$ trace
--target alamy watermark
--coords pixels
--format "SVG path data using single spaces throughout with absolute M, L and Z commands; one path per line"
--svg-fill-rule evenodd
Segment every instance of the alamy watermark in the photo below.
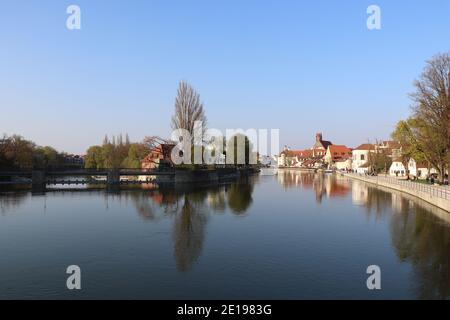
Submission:
M 367 19 L 366 24 L 368 29 L 371 30 L 380 30 L 381 28 L 381 8 L 377 5 L 371 5 L 367 8 L 366 12 L 369 16 Z
M 77 5 L 69 5 L 66 10 L 66 12 L 69 16 L 67 17 L 66 24 L 67 29 L 72 30 L 80 30 L 81 28 L 81 10 L 79 6 Z
M 381 268 L 377 265 L 371 265 L 367 267 L 366 272 L 368 274 L 370 274 L 366 282 L 367 288 L 370 290 L 381 290 Z
M 71 275 L 67 278 L 66 284 L 68 290 L 81 290 L 81 268 L 77 265 L 71 265 L 67 267 L 66 272 L 66 273 Z
M 257 164 L 259 155 L 278 154 L 279 150 L 279 129 L 255 129 L 253 128 L 245 130 L 241 129 L 226 129 L 225 136 L 219 129 L 204 129 L 202 121 L 195 121 L 193 131 L 191 132 L 185 129 L 177 129 L 172 132 L 171 140 L 175 142 L 175 146 L 171 152 L 171 160 L 175 165 L 186 164 Z

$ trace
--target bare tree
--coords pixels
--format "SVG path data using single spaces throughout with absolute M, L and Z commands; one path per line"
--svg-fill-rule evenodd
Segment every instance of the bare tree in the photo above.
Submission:
M 150 150 L 160 146 L 162 144 L 175 144 L 177 143 L 171 140 L 162 138 L 158 136 L 146 136 L 143 141 L 143 144 Z
M 207 121 L 203 107 L 203 103 L 201 102 L 199 94 L 195 90 L 194 88 L 184 81 L 181 81 L 178 88 L 177 95 L 175 103 L 175 113 L 172 119 L 172 129 L 184 129 L 188 131 L 193 137 L 194 133 L 194 125 L 196 121 L 202 121 L 202 134 L 204 134 L 206 130 L 206 123 Z

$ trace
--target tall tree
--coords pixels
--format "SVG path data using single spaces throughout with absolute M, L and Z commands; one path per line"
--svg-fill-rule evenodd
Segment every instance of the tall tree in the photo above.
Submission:
M 207 119 L 204 111 L 203 104 L 200 99 L 200 95 L 196 92 L 194 88 L 187 83 L 183 81 L 181 81 L 178 88 L 177 95 L 175 103 L 175 113 L 172 118 L 172 129 L 184 129 L 188 131 L 193 138 L 194 134 L 194 125 L 196 121 L 202 121 L 202 137 L 206 130 Z
M 450 140 L 450 51 L 436 56 L 427 62 L 425 69 L 415 84 L 416 91 L 410 95 L 414 102 L 413 109 L 413 119 L 414 125 L 412 128 L 413 135 L 421 149 L 438 171 L 441 179 L 441 181 L 449 164 Z

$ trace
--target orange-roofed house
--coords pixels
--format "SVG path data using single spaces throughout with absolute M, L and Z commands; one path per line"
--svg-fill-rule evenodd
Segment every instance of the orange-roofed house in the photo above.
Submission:
M 157 168 L 161 166 L 172 166 L 171 155 L 172 150 L 175 146 L 175 144 L 160 144 L 160 145 L 152 149 L 148 155 L 141 161 L 141 168 L 149 170 L 149 169 L 153 169 Z
M 327 164 L 329 168 L 335 168 L 339 170 L 346 170 L 346 169 L 350 170 L 352 163 L 352 150 L 344 145 L 329 145 L 325 155 L 324 160 Z

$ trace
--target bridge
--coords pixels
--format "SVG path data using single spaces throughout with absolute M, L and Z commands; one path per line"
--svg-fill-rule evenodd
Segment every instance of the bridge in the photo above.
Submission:
M 171 169 L 134 169 L 121 168 L 117 169 L 54 169 L 48 170 L 40 169 L 28 170 L 4 171 L 0 170 L 0 177 L 5 177 L 9 178 L 16 177 L 29 178 L 32 185 L 41 185 L 59 183 L 62 181 L 55 178 L 68 177 L 88 177 L 88 179 L 82 181 L 76 180 L 63 180 L 63 182 L 70 183 L 70 182 L 79 183 L 91 183 L 100 181 L 92 178 L 93 177 L 106 177 L 106 180 L 100 182 L 110 185 L 119 184 L 121 183 L 121 177 L 128 176 L 175 176 L 175 170 Z

